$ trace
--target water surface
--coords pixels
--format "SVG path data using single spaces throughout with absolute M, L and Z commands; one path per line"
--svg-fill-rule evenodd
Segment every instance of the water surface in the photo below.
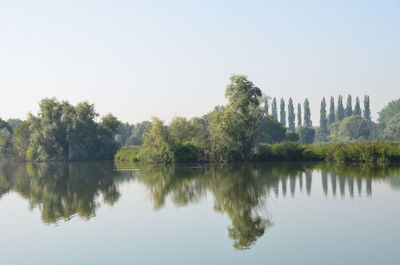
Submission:
M 158 166 L 128 165 L 115 165 L 109 162 L 55 163 L 27 164 L 23 163 L 1 162 L 0 167 L 0 244 L 1 264 L 223 264 L 400 264 L 400 210 L 400 166 L 383 169 L 343 165 L 282 163 L 244 164 L 222 166 L 210 165 Z

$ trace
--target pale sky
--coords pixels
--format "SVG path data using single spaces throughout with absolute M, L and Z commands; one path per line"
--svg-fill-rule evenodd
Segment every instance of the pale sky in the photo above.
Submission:
M 377 118 L 377 112 L 390 101 L 400 97 L 400 0 L 372 1 L 364 0 L 322 1 L 250 1 L 168 1 L 76 0 L 62 1 L 50 0 L 46 1 L 0 0 L 0 116 L 4 119 L 12 117 L 25 118 L 27 112 L 37 112 L 40 99 L 44 97 L 55 97 L 75 103 L 85 100 L 95 104 L 97 111 L 103 114 L 110 112 L 125 122 L 137 122 L 156 116 L 168 121 L 175 116 L 200 116 L 212 110 L 215 105 L 225 104 L 224 91 L 231 74 L 245 74 L 268 95 L 288 99 L 291 95 L 296 103 L 308 97 L 311 102 L 313 123 L 318 125 L 320 100 L 324 97 L 351 94 L 357 96 L 370 95 L 373 119 Z

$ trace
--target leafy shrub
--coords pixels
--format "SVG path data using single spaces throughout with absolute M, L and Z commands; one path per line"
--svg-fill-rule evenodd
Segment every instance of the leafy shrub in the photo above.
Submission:
M 298 143 L 292 142 L 283 142 L 285 143 L 281 143 L 273 145 L 271 150 L 272 152 L 272 156 L 275 160 L 290 161 L 295 161 L 304 160 L 303 154 L 304 148 L 303 146 Z
M 114 158 L 116 161 L 131 162 L 139 161 L 139 155 L 138 157 L 139 151 L 139 147 L 137 146 L 126 146 L 122 148 L 116 153 Z
M 259 162 L 268 161 L 272 160 L 272 154 L 271 145 L 262 143 L 260 143 L 253 148 L 252 153 L 252 160 L 255 161 Z
M 197 146 L 189 142 L 184 142 L 179 144 L 178 145 L 174 153 L 176 162 L 185 162 L 183 163 L 192 162 L 197 162 L 201 160 L 202 154 L 202 149 Z

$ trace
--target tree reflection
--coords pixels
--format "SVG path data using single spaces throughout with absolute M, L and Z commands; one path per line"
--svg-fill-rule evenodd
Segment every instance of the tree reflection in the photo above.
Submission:
M 244 164 L 233 166 L 227 166 L 207 165 L 195 168 L 174 166 L 166 167 L 147 167 L 139 171 L 137 178 L 148 188 L 154 203 L 156 210 L 162 207 L 168 197 L 177 205 L 183 206 L 197 201 L 205 196 L 207 192 L 212 192 L 214 199 L 214 211 L 228 215 L 231 221 L 231 225 L 228 229 L 228 235 L 233 241 L 233 246 L 238 249 L 247 249 L 257 241 L 272 224 L 265 206 L 268 194 L 276 188 L 280 182 L 285 183 L 290 179 L 291 191 L 294 195 L 294 180 L 299 173 L 305 171 L 304 165 L 296 164 L 287 165 L 283 168 L 264 164 Z M 284 188 L 286 193 L 286 183 Z
M 8 163 L 0 165 L 0 191 L 7 190 L 13 190 L 29 201 L 30 209 L 36 208 L 40 209 L 42 220 L 46 223 L 55 223 L 62 219 L 66 221 L 76 215 L 84 219 L 89 219 L 95 215 L 97 209 L 102 202 L 112 205 L 119 199 L 120 195 L 115 183 L 115 179 L 118 175 L 111 163 L 89 163 L 42 163 L 38 164 Z
M 321 172 L 321 188 L 324 195 L 336 197 L 337 188 L 343 198 L 348 194 L 353 198 L 356 187 L 360 197 L 363 191 L 370 197 L 372 193 L 372 180 L 395 175 L 394 172 L 399 172 L 398 168 L 379 169 L 368 167 L 324 164 L 278 163 L 265 163 L 263 164 L 247 164 L 220 166 L 214 165 L 205 165 L 193 167 L 187 166 L 158 166 L 142 167 L 137 176 L 138 180 L 146 186 L 153 200 L 155 209 L 163 208 L 168 197 L 176 206 L 184 206 L 198 201 L 209 193 L 213 194 L 214 202 L 214 211 L 228 215 L 231 221 L 228 231 L 228 236 L 233 240 L 233 246 L 237 249 L 249 249 L 272 225 L 272 221 L 266 207 L 267 199 L 274 195 L 279 198 L 280 194 L 285 197 L 289 191 L 292 197 L 297 193 L 303 192 L 303 185 L 308 196 L 312 195 L 313 188 L 312 184 L 316 173 Z M 392 179 L 393 185 L 397 185 L 397 179 Z
M 241 250 L 250 248 L 258 239 L 264 235 L 273 224 L 267 205 L 268 200 L 275 196 L 289 199 L 300 193 L 310 197 L 319 187 L 325 197 L 337 198 L 337 192 L 341 198 L 367 195 L 372 196 L 374 181 L 388 179 L 388 183 L 395 189 L 400 189 L 399 166 L 381 169 L 361 166 L 339 164 L 335 165 L 324 163 L 319 164 L 287 163 L 240 164 L 219 166 L 210 164 L 193 166 L 153 166 L 135 165 L 140 171 L 117 170 L 112 163 L 83 162 L 85 163 L 44 163 L 36 164 L 14 163 L 0 163 L 0 198 L 10 191 L 16 192 L 28 201 L 31 209 L 40 209 L 43 223 L 56 223 L 60 220 L 68 220 L 75 216 L 85 219 L 93 217 L 101 204 L 114 205 L 121 196 L 117 186 L 119 182 L 135 177 L 148 191 L 157 210 L 163 207 L 168 200 L 178 206 L 184 206 L 195 203 L 211 194 L 214 201 L 214 211 L 229 216 L 230 224 L 227 229 L 227 233 L 235 248 Z M 120 170 L 124 166 L 117 165 Z

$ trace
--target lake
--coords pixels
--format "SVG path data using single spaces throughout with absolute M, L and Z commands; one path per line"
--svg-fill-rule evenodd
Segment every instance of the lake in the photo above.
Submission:
M 69 264 L 284 264 L 400 264 L 400 166 L 396 165 L 383 169 L 352 165 L 348 166 L 342 165 L 291 163 L 240 164 L 220 166 L 214 165 L 148 166 L 133 164 L 114 164 L 110 162 L 43 163 L 39 164 L 8 162 L 1 162 L 0 167 L 0 250 L 1 264 Z

